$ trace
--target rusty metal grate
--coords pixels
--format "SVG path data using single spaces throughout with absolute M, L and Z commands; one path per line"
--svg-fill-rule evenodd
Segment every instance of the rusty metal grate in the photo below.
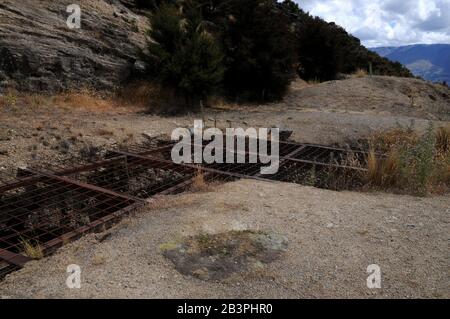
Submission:
M 86 232 L 93 230 L 102 225 L 113 221 L 128 211 L 138 203 L 134 200 L 118 196 L 114 193 L 77 184 L 63 178 L 55 178 L 40 174 L 34 174 L 17 180 L 12 184 L 3 188 L 0 199 L 0 260 L 16 267 L 21 267 L 30 258 L 26 256 L 28 246 L 34 248 L 36 253 L 47 255 L 63 244 L 79 237 Z M 0 267 L 0 273 L 9 272 L 9 267 Z
M 275 175 L 260 175 L 260 168 L 266 165 L 259 161 L 252 164 L 177 164 L 171 161 L 170 154 L 173 143 L 156 146 L 135 145 L 119 150 L 110 151 L 105 159 L 68 167 L 46 164 L 19 170 L 17 176 L 0 176 L 0 277 L 23 266 L 30 258 L 27 247 L 38 248 L 44 256 L 50 254 L 65 243 L 76 239 L 88 232 L 106 228 L 126 214 L 142 206 L 154 196 L 179 193 L 188 188 L 200 172 L 209 181 L 231 181 L 236 179 L 245 178 L 267 181 L 282 181 L 298 183 L 304 183 L 312 169 L 357 173 L 366 170 L 366 153 L 359 150 L 348 150 L 318 145 L 281 142 L 279 146 L 280 151 L 279 170 Z M 245 153 L 247 160 L 250 154 L 248 148 Z

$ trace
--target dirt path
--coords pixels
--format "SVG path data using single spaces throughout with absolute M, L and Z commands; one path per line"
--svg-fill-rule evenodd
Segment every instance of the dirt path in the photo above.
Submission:
M 4 298 L 108 298 L 112 297 L 167 298 L 319 298 L 379 297 L 398 298 L 450 298 L 448 282 L 450 274 L 448 247 L 450 197 L 420 198 L 382 194 L 367 194 L 348 192 L 334 192 L 289 184 L 277 184 L 249 181 L 240 181 L 213 187 L 210 192 L 187 194 L 174 197 L 152 210 L 145 210 L 126 220 L 114 229 L 106 240 L 100 243 L 95 235 L 91 235 L 63 248 L 55 255 L 43 260 L 29 263 L 23 270 L 12 274 L 0 285 L 0 295 Z M 288 249 L 280 259 L 258 270 L 239 273 L 219 282 L 207 282 L 178 273 L 171 262 L 161 254 L 160 244 L 185 236 L 245 229 L 271 231 L 287 237 Z M 82 268 L 82 289 L 72 291 L 66 287 L 66 267 L 74 262 Z M 382 289 L 371 290 L 366 287 L 367 265 L 378 264 L 382 272 Z

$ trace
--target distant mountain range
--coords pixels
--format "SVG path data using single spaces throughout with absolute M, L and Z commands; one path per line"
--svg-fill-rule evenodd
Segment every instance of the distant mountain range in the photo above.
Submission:
M 450 44 L 436 44 L 428 45 L 421 44 L 417 45 L 414 45 L 398 47 L 384 47 L 372 48 L 369 49 L 390 60 L 399 62 L 406 66 L 414 75 L 419 76 L 429 81 L 438 82 L 446 81 L 450 84 Z

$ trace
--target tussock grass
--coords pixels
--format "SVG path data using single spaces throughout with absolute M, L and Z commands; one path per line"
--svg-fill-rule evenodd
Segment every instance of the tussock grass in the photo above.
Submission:
M 18 96 L 18 92 L 14 90 L 10 89 L 3 95 L 0 95 L 0 109 L 5 108 L 11 109 L 15 109 L 17 104 Z
M 106 263 L 106 258 L 103 254 L 99 253 L 97 253 L 93 256 L 92 260 L 92 264 L 96 266 L 102 265 Z
M 44 254 L 41 246 L 37 243 L 34 246 L 30 241 L 22 239 L 22 244 L 24 251 L 25 255 L 33 259 L 34 259 L 38 260 L 43 258 L 44 256 Z
M 96 129 L 96 134 L 100 136 L 107 137 L 111 137 L 115 135 L 114 132 L 114 131 L 108 129 L 102 128 L 97 130 Z
M 447 154 L 450 150 L 450 126 L 446 127 L 440 127 L 437 132 L 436 135 L 436 148 L 438 152 L 438 154 L 443 155 Z
M 193 182 L 191 186 L 191 190 L 194 191 L 204 191 L 208 189 L 208 185 L 205 179 L 204 174 L 201 170 L 197 170 L 197 171 L 194 177 Z
M 76 89 L 66 91 L 51 97 L 51 104 L 59 107 L 68 108 L 81 108 L 86 109 L 92 111 L 105 111 L 109 109 L 113 108 L 117 106 L 117 104 L 113 97 L 104 95 L 94 89 L 87 87 L 79 89 L 75 90 Z
M 0 95 L 0 109 L 5 109 L 25 112 L 46 107 L 52 107 L 70 110 L 71 109 L 79 109 L 94 112 L 102 112 L 120 109 L 126 110 L 135 108 L 136 109 L 150 108 L 160 104 L 161 95 L 160 88 L 154 84 L 142 82 L 136 82 L 126 86 L 118 91 L 113 93 L 109 92 L 100 91 L 88 86 L 74 89 L 70 89 L 53 95 L 43 94 L 32 94 L 18 91 L 11 89 L 7 90 L 5 94 Z
M 366 70 L 362 69 L 357 69 L 352 75 L 352 77 L 357 78 L 361 78 L 366 77 L 368 76 L 368 72 Z
M 123 105 L 133 105 L 147 108 L 151 108 L 159 104 L 161 93 L 161 89 L 158 85 L 143 81 L 132 83 L 126 86 L 118 92 L 117 98 L 119 103 Z
M 368 157 L 368 170 L 366 178 L 369 186 L 377 189 L 388 190 L 393 190 L 399 192 L 419 195 L 448 193 L 450 189 L 450 129 L 446 128 L 440 128 L 435 132 L 431 123 L 427 130 L 424 134 L 419 134 L 415 132 L 410 128 L 404 129 L 400 128 L 387 132 L 374 134 L 370 140 L 371 150 Z M 381 152 L 386 155 L 381 158 L 375 156 L 375 152 Z
M 316 85 L 321 84 L 321 81 L 317 78 L 313 79 L 311 79 L 306 82 L 310 85 Z

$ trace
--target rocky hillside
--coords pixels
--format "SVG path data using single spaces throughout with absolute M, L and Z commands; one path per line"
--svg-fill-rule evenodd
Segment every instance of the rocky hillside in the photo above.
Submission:
M 132 72 L 139 69 L 140 64 L 137 60 L 138 48 L 145 45 L 144 31 L 147 27 L 147 19 L 143 16 L 130 11 L 125 1 L 113 0 L 85 0 L 79 1 L 81 9 L 81 29 L 70 29 L 66 23 L 70 13 L 66 12 L 67 6 L 73 2 L 65 0 L 0 0 L 0 90 L 9 87 L 30 91 L 44 91 L 53 92 L 65 89 L 75 88 L 81 85 L 110 90 L 127 80 Z

